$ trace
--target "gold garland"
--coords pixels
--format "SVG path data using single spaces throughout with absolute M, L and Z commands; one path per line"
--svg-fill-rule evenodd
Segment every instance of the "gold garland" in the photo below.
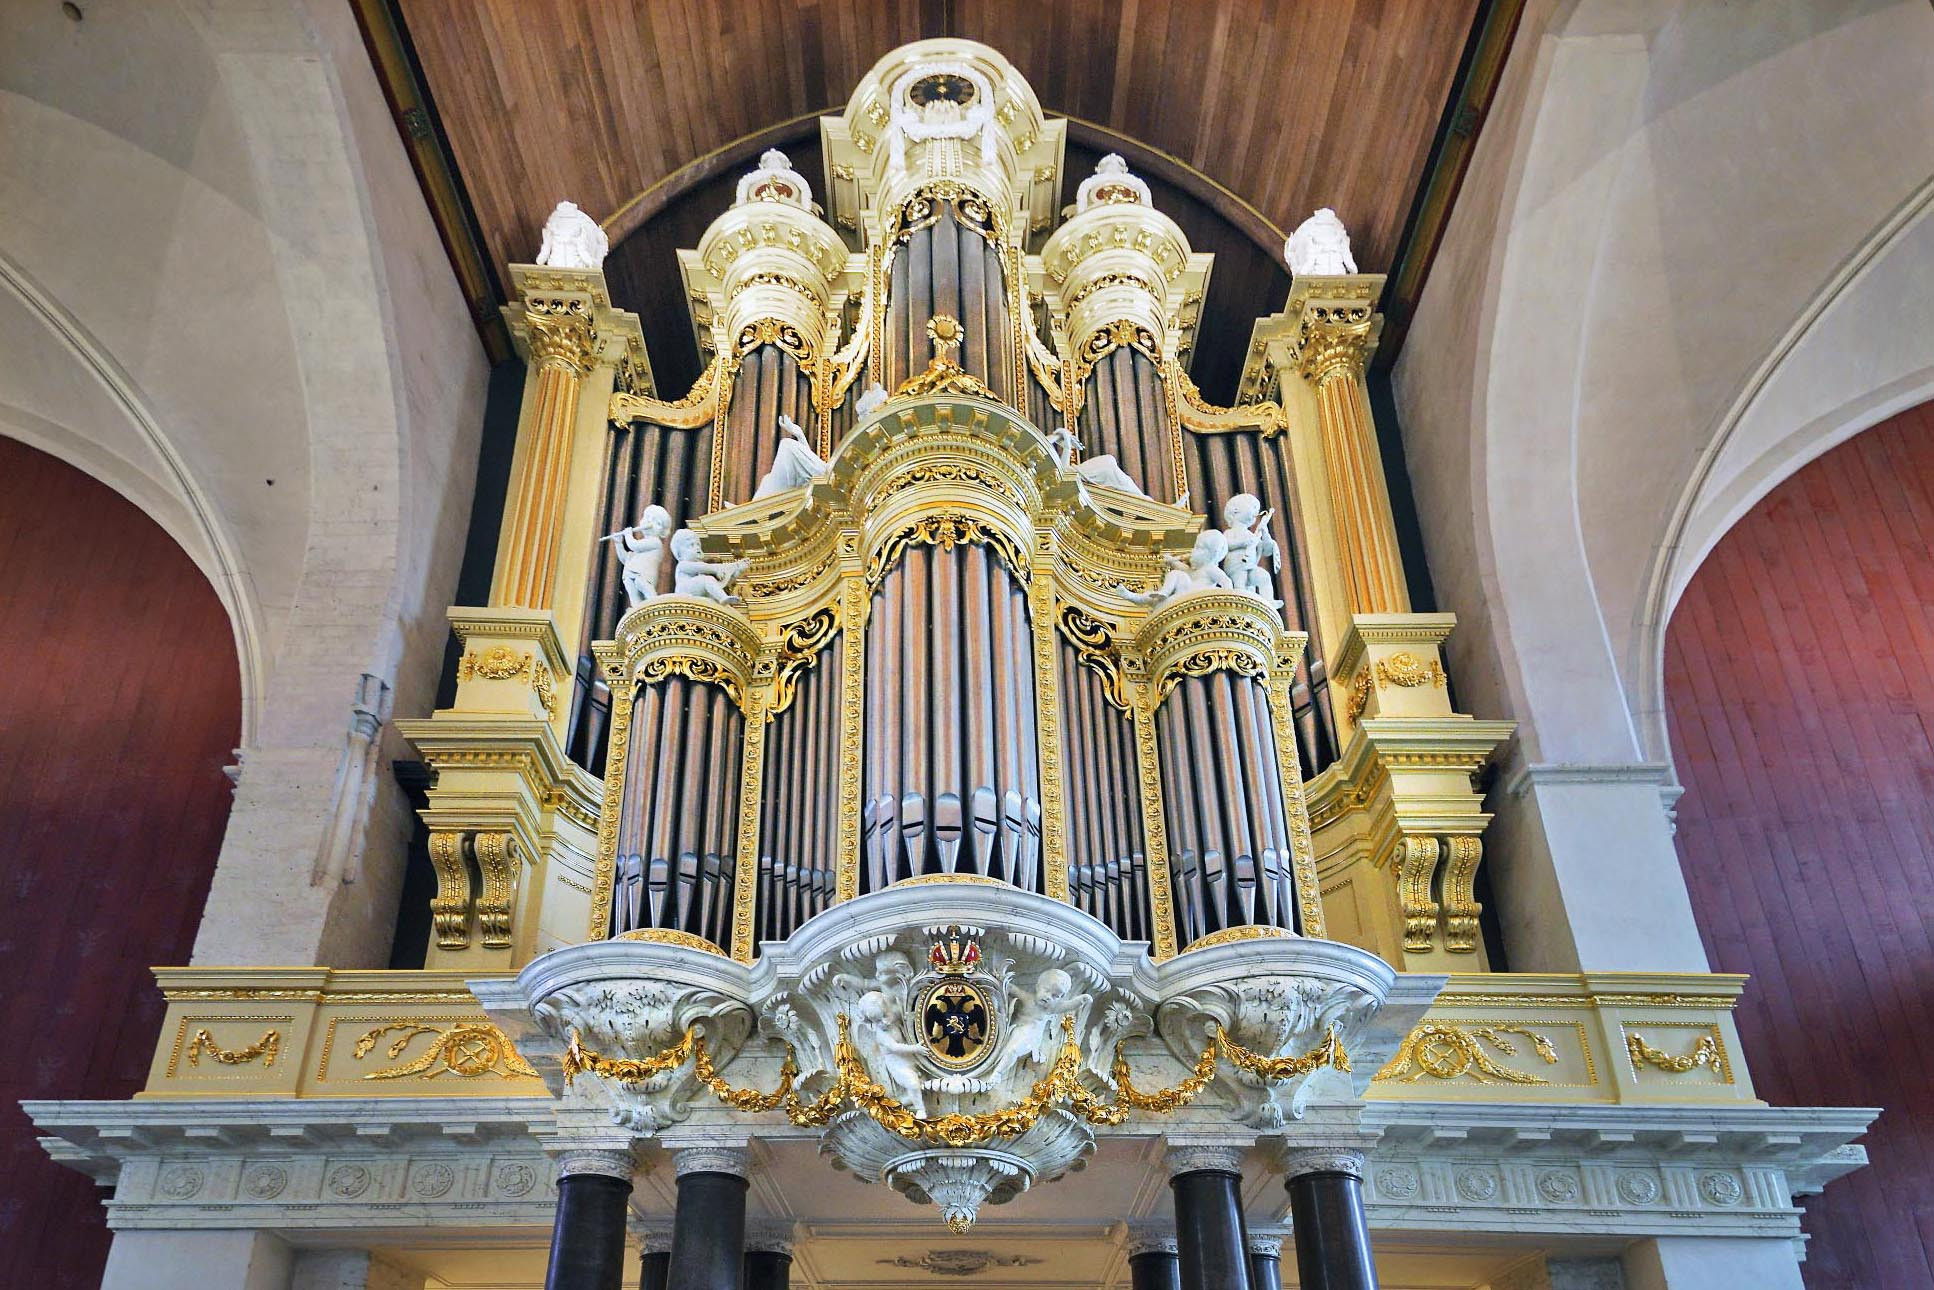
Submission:
M 843 1107 L 855 1107 L 901 1138 L 961 1148 L 998 1138 L 1011 1139 L 1028 1132 L 1050 1108 L 1063 1103 L 1092 1125 L 1121 1125 L 1130 1111 L 1172 1112 L 1188 1105 L 1214 1080 L 1221 1058 L 1267 1082 L 1278 1082 L 1327 1066 L 1349 1072 L 1349 1059 L 1333 1027 L 1315 1047 L 1301 1056 L 1264 1057 L 1232 1041 L 1219 1026 L 1186 1078 L 1170 1088 L 1145 1091 L 1133 1086 L 1128 1058 L 1118 1042 L 1111 1072 L 1117 1100 L 1106 1103 L 1080 1082 L 1082 1058 L 1070 1016 L 1062 1019 L 1064 1042 L 1048 1072 L 1013 1106 L 982 1113 L 951 1113 L 936 1117 L 917 1116 L 872 1077 L 851 1040 L 847 1016 L 840 1013 L 834 1059 L 835 1082 L 810 1103 L 798 1097 L 796 1054 L 788 1044 L 778 1084 L 770 1093 L 733 1087 L 718 1075 L 703 1037 L 690 1029 L 672 1046 L 645 1060 L 608 1058 L 584 1046 L 574 1029 L 561 1064 L 567 1085 L 580 1074 L 591 1073 L 624 1084 L 641 1083 L 693 1061 L 695 1077 L 723 1102 L 737 1110 L 759 1113 L 783 1108 L 789 1120 L 798 1127 L 824 1127 Z
M 1626 1036 L 1628 1055 L 1635 1072 L 1649 1064 L 1669 1073 L 1686 1073 L 1699 1067 L 1709 1067 L 1716 1071 L 1720 1070 L 1721 1052 L 1717 1038 L 1710 1032 L 1701 1035 L 1693 1049 L 1685 1056 L 1675 1057 L 1646 1043 L 1638 1032 L 1628 1032 Z

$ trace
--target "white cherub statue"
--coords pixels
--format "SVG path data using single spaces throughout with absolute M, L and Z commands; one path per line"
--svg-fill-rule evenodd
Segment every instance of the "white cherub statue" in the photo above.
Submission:
M 1284 247 L 1285 259 L 1294 277 L 1351 275 L 1359 272 L 1351 252 L 1349 236 L 1345 227 L 1332 208 L 1324 207 L 1316 211 L 1289 236 Z
M 783 413 L 777 418 L 782 435 L 772 466 L 758 484 L 753 494 L 753 500 L 805 484 L 823 474 L 827 468 L 827 462 L 818 456 L 809 445 L 805 431 L 796 421 Z
M 1074 461 L 1074 452 L 1081 447 L 1080 442 L 1065 425 L 1050 433 L 1047 438 L 1050 451 L 1060 468 L 1073 470 L 1083 483 L 1114 489 L 1138 496 L 1147 496 L 1133 479 L 1121 467 L 1112 455 L 1101 455 Z
M 572 269 L 600 269 L 609 249 L 608 237 L 598 223 L 570 201 L 561 201 L 545 222 L 536 263 L 543 266 Z
M 1272 578 L 1260 565 L 1267 558 L 1275 573 L 1281 572 L 1281 550 L 1268 528 L 1274 510 L 1264 511 L 1258 499 L 1251 494 L 1239 493 L 1224 503 L 1223 514 L 1226 525 L 1222 533 L 1228 547 L 1222 566 L 1235 590 L 1256 596 L 1280 608 L 1281 602 L 1275 598 Z
M 889 1016 L 887 998 L 880 990 L 866 992 L 859 1002 L 851 1022 L 851 1036 L 854 1046 L 862 1055 L 871 1074 L 885 1087 L 886 1091 L 916 1116 L 925 1117 L 926 1109 L 920 1069 L 915 1059 L 925 1051 L 921 1045 L 907 1042 L 897 1034 Z
M 707 561 L 701 552 L 699 534 L 687 527 L 676 532 L 670 539 L 670 548 L 675 560 L 674 579 L 676 594 L 709 599 L 725 604 L 739 604 L 742 600 L 729 592 L 730 583 L 748 566 L 746 561 Z
M 1011 987 L 1019 1006 L 1000 1057 L 986 1077 L 989 1081 L 998 1081 L 1025 1059 L 1041 1066 L 1052 1061 L 1060 1046 L 1061 1017 L 1074 1013 L 1077 1023 L 1093 1002 L 1092 995 L 1074 992 L 1073 981 L 1067 972 L 1058 968 L 1049 968 L 1040 972 L 1032 995 L 1016 985 Z
M 646 507 L 637 525 L 606 536 L 601 541 L 620 540 L 625 552 L 622 558 L 622 582 L 631 608 L 636 608 L 657 594 L 666 540 L 671 532 L 671 515 L 662 505 L 653 504 Z
M 1139 592 L 1122 585 L 1117 588 L 1123 596 L 1136 603 L 1154 605 L 1193 591 L 1232 587 L 1230 579 L 1221 566 L 1228 552 L 1227 540 L 1219 530 L 1205 529 L 1198 534 L 1186 560 L 1170 552 L 1163 555 L 1168 571 L 1161 585 L 1152 591 Z
M 859 395 L 854 405 L 856 420 L 865 421 L 880 407 L 886 403 L 888 396 L 886 389 L 880 382 L 874 381 Z

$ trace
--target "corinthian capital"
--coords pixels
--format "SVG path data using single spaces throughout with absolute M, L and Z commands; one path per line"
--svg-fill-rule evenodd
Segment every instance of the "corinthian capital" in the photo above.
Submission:
M 527 301 L 523 319 L 531 357 L 538 366 L 562 368 L 580 377 L 589 372 L 596 354 L 597 340 L 592 321 L 583 301 L 575 299 L 536 298 Z
M 1335 375 L 1362 376 L 1376 337 L 1377 319 L 1371 303 L 1324 302 L 1307 304 L 1302 319 L 1300 366 L 1304 377 L 1319 383 Z

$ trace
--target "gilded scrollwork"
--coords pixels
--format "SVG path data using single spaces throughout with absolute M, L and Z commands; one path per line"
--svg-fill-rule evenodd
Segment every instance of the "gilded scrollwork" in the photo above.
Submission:
M 505 1078 L 538 1079 L 538 1074 L 496 1026 L 482 1021 L 437 1025 L 407 1019 L 389 1022 L 365 1032 L 356 1041 L 351 1052 L 358 1061 L 367 1057 L 386 1036 L 393 1036 L 384 1051 L 391 1062 L 399 1062 L 417 1038 L 430 1037 L 431 1042 L 420 1052 L 402 1064 L 362 1074 L 364 1080 L 434 1079 L 447 1074 L 469 1080 L 493 1075 Z
M 729 364 L 715 354 L 708 365 L 685 395 L 674 401 L 663 401 L 622 389 L 612 393 L 607 418 L 618 426 L 642 422 L 673 429 L 695 429 L 710 424 L 717 413 L 721 390 L 729 378 Z
M 869 588 L 876 587 L 909 546 L 934 545 L 949 550 L 957 545 L 975 543 L 989 546 L 1016 580 L 1025 584 L 1029 578 L 1029 563 L 1022 545 L 1001 528 L 978 517 L 959 512 L 938 512 L 921 516 L 892 533 L 868 561 L 865 576 Z
M 1550 1039 L 1520 1024 L 1459 1025 L 1433 1020 L 1413 1029 L 1389 1063 L 1373 1077 L 1374 1081 L 1415 1082 L 1425 1077 L 1441 1081 L 1465 1078 L 1483 1084 L 1541 1085 L 1550 1083 L 1549 1078 L 1503 1065 L 1484 1050 L 1487 1044 L 1501 1056 L 1517 1056 L 1519 1047 L 1506 1035 L 1515 1035 L 1529 1041 L 1537 1058 L 1549 1066 L 1560 1060 Z
M 1114 633 L 1115 629 L 1075 605 L 1063 603 L 1059 620 L 1061 631 L 1075 647 L 1081 663 L 1097 673 L 1102 679 L 1104 695 L 1111 704 L 1125 712 L 1132 706 L 1128 684 L 1122 668 L 1119 642 Z
M 817 662 L 823 649 L 838 631 L 838 615 L 834 607 L 828 606 L 805 618 L 789 624 L 782 630 L 774 675 L 772 697 L 765 709 L 765 720 L 769 721 L 790 707 L 795 696 L 798 675 Z

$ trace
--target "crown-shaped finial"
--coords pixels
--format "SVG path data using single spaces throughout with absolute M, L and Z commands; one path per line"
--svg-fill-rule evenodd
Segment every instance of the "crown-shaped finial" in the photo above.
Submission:
M 981 951 L 977 940 L 964 934 L 959 927 L 949 927 L 930 948 L 929 961 L 933 969 L 945 975 L 966 975 L 976 970 L 981 963 Z

